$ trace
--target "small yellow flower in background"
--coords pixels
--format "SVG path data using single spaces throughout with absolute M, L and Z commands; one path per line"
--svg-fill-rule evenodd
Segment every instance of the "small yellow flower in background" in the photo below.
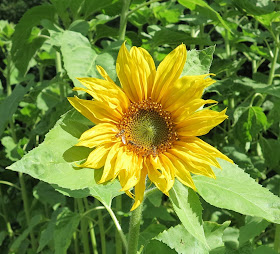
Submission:
M 200 109 L 206 104 L 217 102 L 213 100 L 205 100 L 201 99 L 204 89 L 215 82 L 208 74 L 195 76 L 186 76 L 180 77 L 186 60 L 186 48 L 183 43 L 166 56 L 157 69 L 150 54 L 143 48 L 132 47 L 129 52 L 124 43 L 119 52 L 116 65 L 117 74 L 121 84 L 121 88 L 117 86 L 101 66 L 96 67 L 104 79 L 92 78 L 77 78 L 87 88 L 74 88 L 86 92 L 92 96 L 95 100 L 84 100 L 77 97 L 68 98 L 71 104 L 82 114 L 96 125 L 82 134 L 77 145 L 91 148 L 95 148 L 89 155 L 86 162 L 79 166 L 96 169 L 104 167 L 102 176 L 99 183 L 103 183 L 118 177 L 123 191 L 136 200 L 131 210 L 138 207 L 143 200 L 146 183 L 146 175 L 166 196 L 173 185 L 176 178 L 185 185 L 195 190 L 195 186 L 190 173 L 216 178 L 210 166 L 220 167 L 216 157 L 232 162 L 229 158 L 207 143 L 196 137 L 206 134 L 214 127 L 226 119 L 225 110 L 218 112 L 206 108 Z M 129 191 L 134 187 L 134 195 Z

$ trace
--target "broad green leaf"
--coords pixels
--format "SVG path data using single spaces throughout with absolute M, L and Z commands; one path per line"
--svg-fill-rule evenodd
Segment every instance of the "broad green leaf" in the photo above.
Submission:
M 188 34 L 182 31 L 180 31 L 163 27 L 161 29 L 155 32 L 152 38 L 151 42 L 154 48 L 155 47 L 160 46 L 164 44 L 168 44 L 171 45 L 176 46 L 182 43 L 184 43 L 187 45 L 195 44 L 196 45 L 202 44 L 205 45 L 210 45 L 212 44 L 211 40 L 207 37 L 202 37 L 204 38 L 198 37 L 199 38 L 192 37 Z
M 54 20 L 54 16 L 55 14 L 53 6 L 47 5 L 43 5 L 34 7 L 26 12 L 16 26 L 15 31 L 12 38 L 12 48 L 11 50 L 13 61 L 20 72 L 23 74 L 27 71 L 28 64 L 31 59 L 35 53 L 41 46 L 46 39 L 38 37 L 32 38 L 32 28 L 40 24 L 43 19 L 46 19 L 52 21 Z
M 165 243 L 172 249 L 176 250 L 177 253 L 184 254 L 194 253 L 205 254 L 209 253 L 209 252 L 202 243 L 195 238 L 187 231 L 183 225 L 178 225 L 168 229 L 164 231 L 154 238 L 155 239 Z M 205 222 L 204 225 L 205 235 L 209 246 L 210 246 L 211 250 L 215 250 L 217 248 L 224 246 L 222 238 L 225 227 L 226 229 L 231 222 L 225 222 L 224 224 L 220 225 L 216 223 L 212 222 Z
M 69 26 L 69 30 L 72 31 L 80 33 L 85 36 L 87 35 L 89 28 L 89 23 L 84 20 L 76 20 Z
M 109 206 L 113 197 L 114 197 L 123 193 L 119 191 L 121 188 L 119 182 L 115 181 L 104 185 L 96 184 L 102 172 L 102 169 L 97 170 L 86 168 L 78 168 L 74 165 L 78 164 L 88 156 L 90 149 L 83 147 L 76 147 L 78 139 L 83 132 L 88 129 L 89 121 L 79 113 L 73 110 L 62 116 L 55 126 L 47 135 L 43 143 L 31 151 L 20 160 L 8 167 L 10 169 L 28 174 L 33 177 L 48 183 L 56 185 L 67 190 L 68 189 L 70 194 L 78 191 L 79 195 L 84 197 L 92 195 Z
M 257 92 L 266 94 L 277 97 L 278 98 L 280 98 L 280 86 L 267 86 L 263 88 L 257 88 L 256 91 Z
M 223 18 L 222 18 L 218 12 L 217 12 L 204 1 L 202 0 L 179 0 L 179 3 L 188 8 L 189 8 L 189 5 L 194 6 L 192 5 L 197 5 L 210 11 L 209 14 L 213 14 L 210 16 L 214 19 L 218 20 L 227 30 L 231 31 L 229 27 L 227 25 Z
M 247 1 L 241 0 L 235 0 L 234 3 L 236 5 L 240 8 L 244 10 L 249 14 L 254 15 L 261 15 L 270 13 L 274 11 L 275 5 L 272 1 L 268 0 L 245 0 Z
M 81 34 L 76 32 L 70 31 L 65 31 L 61 38 L 61 50 L 63 58 L 64 66 L 66 70 L 68 75 L 72 80 L 75 86 L 82 86 L 76 78 L 79 77 L 97 77 L 96 65 L 95 61 L 97 56 L 96 52 L 92 49 L 88 39 Z
M 251 239 L 252 239 L 256 236 L 260 235 L 261 232 L 265 230 L 270 223 L 269 222 L 258 217 L 250 217 L 246 216 L 245 225 L 240 228 L 239 237 L 239 244 L 242 245 Z
M 170 191 L 170 199 L 173 205 L 173 207 L 180 220 L 188 232 L 197 239 L 203 244 L 204 244 L 205 248 L 208 248 L 208 245 L 206 241 L 203 229 L 202 222 L 202 207 L 200 203 L 199 199 L 196 193 L 192 189 L 188 188 L 178 181 L 175 181 L 173 188 Z
M 239 247 L 239 239 L 238 241 L 239 234 L 239 230 L 240 229 L 236 228 L 229 227 L 225 229 L 223 236 L 223 239 L 222 237 L 225 246 L 230 249 L 237 250 Z
M 4 99 L 0 105 L 0 136 L 1 136 L 7 124 L 12 118 L 13 115 L 16 111 L 19 103 L 23 98 L 24 95 L 29 91 L 30 87 L 34 84 L 31 80 L 28 85 L 24 87 L 18 84 L 13 91 L 11 95 Z
M 274 168 L 278 166 L 280 161 L 280 140 L 273 139 L 269 139 L 261 138 L 260 141 L 260 143 L 264 158 L 266 163 L 269 167 Z
M 39 242 L 39 246 L 37 250 L 37 253 L 41 252 L 53 239 L 54 232 L 56 224 L 57 218 L 57 216 L 61 213 L 63 209 L 67 209 L 65 208 L 60 208 L 54 211 L 53 212 L 50 220 L 47 224 L 47 227 L 41 232 Z
M 216 180 L 208 177 L 195 175 L 193 179 L 199 193 L 205 201 L 217 207 L 228 209 L 247 215 L 259 217 L 275 223 L 280 223 L 280 198 L 276 196 L 260 185 L 246 173 L 236 165 L 220 159 L 219 160 L 222 170 L 214 167 L 212 168 L 216 176 Z
M 183 76 L 188 75 L 200 75 L 209 73 L 210 68 L 213 58 L 213 54 L 215 50 L 215 46 L 211 46 L 207 48 L 202 50 L 192 50 L 187 52 L 187 60 L 182 73 L 181 75 Z
M 251 106 L 245 109 L 245 110 L 238 120 L 238 121 L 235 126 L 235 133 L 238 138 L 241 142 L 252 141 L 261 131 L 265 130 L 268 126 L 267 118 L 263 111 L 264 110 L 260 107 L 255 106 Z
M 66 203 L 66 199 L 65 196 L 56 191 L 52 186 L 43 182 L 39 182 L 33 189 L 33 196 L 37 199 L 44 204 L 48 204 L 52 206 L 59 204 L 63 205 Z
M 70 245 L 73 234 L 76 230 L 79 224 L 80 219 L 80 215 L 76 213 L 71 212 L 68 208 L 64 208 L 61 213 L 58 214 L 57 218 L 53 237 L 54 237 L 55 254 L 66 254 L 67 250 Z

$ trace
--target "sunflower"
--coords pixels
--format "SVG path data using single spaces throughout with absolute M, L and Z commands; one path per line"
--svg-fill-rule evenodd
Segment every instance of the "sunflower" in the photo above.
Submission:
M 201 99 L 204 89 L 215 82 L 209 76 L 210 74 L 180 77 L 186 60 L 187 50 L 183 43 L 166 56 L 156 69 L 154 61 L 148 52 L 144 48 L 132 47 L 129 52 L 124 43 L 121 47 L 117 59 L 116 70 L 121 86 L 117 86 L 101 66 L 97 66 L 98 71 L 104 79 L 92 78 L 77 78 L 86 88 L 74 88 L 74 90 L 84 91 L 92 96 L 95 100 L 86 100 L 75 97 L 68 98 L 72 106 L 96 125 L 82 134 L 77 145 L 94 148 L 84 163 L 80 167 L 97 169 L 104 168 L 99 184 L 118 178 L 124 192 L 135 200 L 131 210 L 137 208 L 143 200 L 147 177 L 161 191 L 167 195 L 173 185 L 176 178 L 185 185 L 196 190 L 191 174 L 196 174 L 216 178 L 210 166 L 221 168 L 216 158 L 220 158 L 232 162 L 229 158 L 207 143 L 197 137 L 206 134 L 214 127 L 226 119 L 225 110 L 220 112 L 214 111 L 209 108 L 202 108 L 206 104 L 218 103 L 214 101 Z M 130 191 L 134 187 L 134 194 Z

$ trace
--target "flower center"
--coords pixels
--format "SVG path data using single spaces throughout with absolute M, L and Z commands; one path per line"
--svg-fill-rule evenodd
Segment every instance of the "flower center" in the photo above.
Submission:
M 160 153 L 164 152 L 171 147 L 173 142 L 178 139 L 177 134 L 174 130 L 174 125 L 171 118 L 170 112 L 163 110 L 161 104 L 154 102 L 150 99 L 137 103 L 132 103 L 128 110 L 124 115 L 118 125 L 120 132 L 116 136 L 121 138 L 122 142 L 127 145 L 130 150 L 142 156 L 147 156 L 151 154 L 155 157 Z

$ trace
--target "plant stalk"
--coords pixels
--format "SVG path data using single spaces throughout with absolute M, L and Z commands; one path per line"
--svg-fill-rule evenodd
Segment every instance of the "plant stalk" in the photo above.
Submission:
M 127 254 L 136 254 L 138 249 L 138 242 L 139 236 L 140 226 L 142 215 L 143 201 L 139 206 L 139 207 L 135 209 L 132 213 L 130 220 L 129 232 L 128 239 L 128 243 Z
M 93 224 L 91 220 L 88 220 L 88 224 L 90 232 L 90 236 L 93 250 L 93 254 L 98 254 L 96 240 L 95 235 L 94 228 Z M 87 212 L 89 209 L 88 202 L 86 198 L 84 198 L 84 202 Z
M 26 217 L 27 225 L 30 226 L 30 212 L 28 200 L 28 196 L 27 194 L 25 182 L 23 176 L 23 175 L 20 171 L 19 174 L 19 179 L 21 190 L 22 197 L 23 201 L 25 217 Z M 34 230 L 30 230 L 30 234 L 32 250 L 35 251 L 36 251 L 36 246 L 37 246 L 35 237 L 33 231 Z
M 61 56 L 60 52 L 56 51 L 56 56 L 55 61 L 56 65 L 56 69 L 57 75 L 58 73 L 60 78 L 59 83 L 60 95 L 60 99 L 63 100 L 65 96 L 64 93 L 64 89 L 63 84 L 61 79 L 62 77 L 62 67 Z
M 98 218 L 98 224 L 100 233 L 101 243 L 101 252 L 102 254 L 106 254 L 106 242 L 105 233 L 103 217 L 102 212 L 99 210 L 97 210 Z M 100 203 L 99 202 L 96 198 L 95 202 L 96 206 Z
M 123 0 L 122 12 L 121 13 L 120 21 L 119 36 L 119 40 L 124 40 L 125 38 L 126 29 L 128 16 L 129 8 L 131 1 L 132 0 Z
M 85 254 L 90 254 L 89 242 L 87 228 L 87 219 L 85 218 L 81 218 L 81 234 L 82 240 L 84 251 Z M 80 198 L 77 199 L 78 209 L 81 216 L 84 212 L 84 209 L 83 200 Z
M 122 243 L 120 235 L 118 231 L 116 229 L 115 231 L 116 248 L 116 254 L 122 254 Z M 120 195 L 116 197 L 116 211 L 121 211 L 122 209 L 122 195 Z M 117 215 L 117 218 L 120 224 L 121 224 L 121 216 Z
M 273 54 L 273 60 L 271 64 L 270 73 L 269 71 L 269 76 L 267 84 L 270 85 L 272 85 L 274 77 L 276 65 L 279 53 L 279 33 L 277 33 L 275 37 L 276 37 L 275 46 Z
M 127 251 L 127 243 L 126 238 L 123 232 L 120 224 L 117 218 L 111 208 L 107 204 L 103 203 L 104 206 L 110 215 L 115 225 L 117 230 L 120 235 L 123 245 L 126 251 Z

